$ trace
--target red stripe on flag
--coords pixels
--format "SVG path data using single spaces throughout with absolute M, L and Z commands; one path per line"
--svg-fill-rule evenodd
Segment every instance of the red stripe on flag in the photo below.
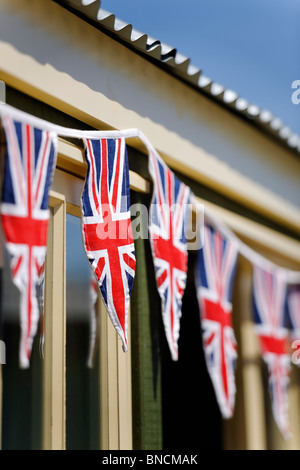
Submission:
M 108 159 L 107 150 L 107 143 L 106 139 L 102 139 L 104 140 L 101 140 L 101 151 L 102 157 L 101 161 L 102 165 L 101 168 L 101 177 L 100 181 L 101 193 L 101 202 L 102 206 L 105 206 L 108 211 L 109 205 L 109 201 L 108 174 L 108 166 L 107 157 Z
M 125 253 L 123 256 L 125 262 L 130 268 L 134 270 L 136 265 L 136 261 L 127 254 Z
M 47 240 L 48 220 L 33 219 L 25 217 L 18 217 L 2 214 L 2 224 L 4 229 L 5 235 L 7 242 L 18 244 L 23 244 L 31 246 L 47 246 Z
M 31 326 L 32 303 L 32 297 L 31 299 L 32 289 L 32 265 L 31 267 L 32 261 L 32 250 L 30 246 L 29 249 L 28 270 L 28 293 L 27 291 L 28 296 L 27 300 L 28 304 L 28 317 L 27 332 L 26 345 L 25 343 L 27 357 L 29 360 L 30 356 L 30 350 L 28 342 L 30 336 Z
M 30 354 L 30 350 L 28 346 L 28 339 L 30 335 L 31 326 L 31 322 L 32 302 L 31 295 L 32 285 L 31 287 L 32 279 L 32 252 L 31 245 L 29 245 L 28 254 L 28 278 L 27 301 L 27 332 L 26 345 L 25 343 L 27 357 L 29 360 Z M 31 187 L 32 185 L 31 176 L 32 165 L 31 130 L 29 125 L 26 125 L 27 151 L 26 158 L 27 156 L 27 178 L 28 186 L 27 184 L 28 192 L 27 194 L 28 198 L 28 218 L 31 219 L 32 215 L 32 196 Z M 31 226 L 29 230 L 30 230 L 35 237 L 34 231 Z
M 180 295 L 182 297 L 184 293 L 184 290 L 180 285 L 176 279 L 176 284 L 178 292 Z
M 116 210 L 118 196 L 119 180 L 120 166 L 120 162 L 121 152 L 120 154 L 121 148 L 121 141 L 120 139 L 116 141 L 117 149 L 117 159 L 116 164 L 115 166 L 116 170 L 114 178 L 113 192 L 112 197 L 112 204 L 115 210 Z
M 18 258 L 18 261 L 17 262 L 12 269 L 12 277 L 14 278 L 16 275 L 21 264 L 23 258 L 22 255 Z
M 211 333 L 209 337 L 206 339 L 205 340 L 205 346 L 206 346 L 210 345 L 213 340 L 215 336 L 215 333 Z
M 161 275 L 157 280 L 158 287 L 160 287 L 164 282 L 167 277 L 167 270 L 165 269 Z
M 87 140 L 88 149 L 90 156 L 90 160 L 92 168 L 92 182 L 93 180 L 92 189 L 93 197 L 96 210 L 98 214 L 100 213 L 99 208 L 99 203 L 97 195 L 95 190 L 95 186 L 94 181 L 95 181 L 96 173 L 94 165 L 94 159 L 93 150 L 91 144 L 89 140 Z
M 228 394 L 227 367 L 225 355 L 224 334 L 224 328 L 228 327 L 232 328 L 232 323 L 231 310 L 226 311 L 221 304 L 220 301 L 216 302 L 212 302 L 211 300 L 204 298 L 202 301 L 202 313 L 203 319 L 210 320 L 219 323 L 220 333 L 220 341 L 221 353 L 220 357 L 221 363 L 222 381 L 226 398 L 228 401 Z
M 48 146 L 49 138 L 49 134 L 50 133 L 46 132 L 46 141 L 44 145 L 41 166 L 40 172 L 39 179 L 36 191 L 35 198 L 35 202 L 37 202 L 39 191 L 40 186 L 43 173 L 43 170 L 45 162 L 46 157 L 46 153 Z
M 280 355 L 288 354 L 287 349 L 287 339 L 285 338 L 276 338 L 272 336 L 263 335 L 259 335 L 262 352 L 264 353 L 268 352 Z
M 102 274 L 102 272 L 105 266 L 105 258 L 103 257 L 101 258 L 99 258 L 97 266 L 95 270 L 95 273 L 98 279 L 100 279 Z

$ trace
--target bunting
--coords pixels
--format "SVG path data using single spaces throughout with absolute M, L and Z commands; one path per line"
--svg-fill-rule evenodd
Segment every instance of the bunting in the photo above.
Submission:
M 263 269 L 261 266 L 253 265 L 253 298 L 255 329 L 258 337 L 262 356 L 268 367 L 268 380 L 269 388 L 272 404 L 273 416 L 285 440 L 290 437 L 290 428 L 288 414 L 288 390 L 290 371 L 290 363 L 291 359 L 289 354 L 288 335 L 288 331 L 285 324 L 286 282 L 285 280 L 284 271 L 280 269 Z
M 114 327 L 122 340 L 123 350 L 127 350 L 127 322 L 130 297 L 135 275 L 135 255 L 130 213 L 129 169 L 125 138 L 140 137 L 149 152 L 149 169 L 153 182 L 153 191 L 149 217 L 149 232 L 157 287 L 161 300 L 162 319 L 172 359 L 177 361 L 182 301 L 186 285 L 188 256 L 186 235 L 191 203 L 198 205 L 189 187 L 178 180 L 142 133 L 137 128 L 120 131 L 84 131 L 57 126 L 0 103 L 0 115 L 6 139 L 0 213 L 5 245 L 10 255 L 12 280 L 20 290 L 20 317 L 21 333 L 19 355 L 20 367 L 29 367 L 33 340 L 36 333 L 39 316 L 44 320 L 44 283 L 49 215 L 48 198 L 56 162 L 58 135 L 82 139 L 85 144 L 85 156 L 88 167 L 81 198 L 83 244 L 92 269 L 90 347 L 88 365 L 92 367 L 97 339 L 98 319 L 95 310 L 95 302 L 99 288 Z M 232 320 L 232 290 L 236 269 L 237 255 L 241 254 L 251 262 L 253 267 L 253 310 L 255 327 L 262 355 L 268 369 L 268 382 L 274 418 L 285 439 L 291 436 L 288 414 L 288 392 L 291 358 L 289 339 L 296 341 L 295 364 L 300 364 L 300 273 L 274 265 L 246 245 L 206 210 L 203 247 L 198 251 L 195 278 L 201 320 L 203 344 L 208 369 L 223 417 L 228 418 L 233 415 L 235 400 L 235 372 L 237 349 Z
M 154 183 L 152 200 L 149 217 L 149 232 L 155 271 L 157 288 L 161 299 L 162 317 L 166 336 L 170 350 L 171 356 L 174 361 L 178 360 L 178 343 L 180 328 L 181 309 L 182 299 L 186 285 L 187 269 L 187 255 L 186 230 L 189 214 L 190 189 L 178 180 L 174 174 L 155 153 L 151 152 L 149 156 L 149 170 Z
M 114 327 L 122 340 L 124 352 L 128 350 L 127 337 L 127 325 L 129 302 L 135 274 L 135 259 L 134 242 L 132 232 L 130 210 L 130 196 L 128 160 L 125 139 L 86 139 L 85 155 L 88 165 L 87 174 L 81 198 L 82 216 L 82 232 L 85 251 L 92 269 L 96 276 L 101 293 Z
M 42 282 L 47 245 L 47 234 L 49 217 L 48 200 L 48 195 L 51 184 L 56 161 L 56 135 L 47 131 L 38 129 L 24 122 L 18 122 L 7 115 L 2 119 L 6 137 L 6 146 L 4 176 L 2 192 L 1 217 L 6 246 L 11 256 L 11 270 L 13 282 L 20 289 L 20 313 L 21 333 L 19 359 L 21 368 L 29 367 L 33 339 L 36 333 L 39 316 L 39 307 L 37 295 L 37 290 Z
M 203 345 L 208 370 L 214 387 L 217 400 L 223 417 L 228 419 L 233 415 L 236 389 L 235 384 L 235 373 L 237 349 L 232 320 L 232 290 L 236 267 L 238 253 L 236 244 L 223 238 L 213 227 L 205 222 L 204 229 L 203 247 L 198 253 L 195 276 L 196 288 L 201 318 Z

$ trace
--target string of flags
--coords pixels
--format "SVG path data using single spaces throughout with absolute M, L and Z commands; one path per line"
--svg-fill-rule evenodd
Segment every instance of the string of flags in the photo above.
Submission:
M 149 233 L 157 287 L 161 300 L 162 319 L 171 357 L 176 362 L 179 357 L 178 346 L 182 301 L 186 285 L 188 250 L 186 233 L 192 205 L 196 205 L 197 201 L 189 187 L 180 181 L 165 163 L 145 136 L 137 128 L 118 131 L 84 131 L 62 127 L 32 116 L 4 103 L 0 103 L 0 116 L 6 139 L 6 146 L 0 210 L 5 245 L 10 255 L 11 277 L 20 292 L 20 330 L 19 363 L 22 368 L 29 368 L 32 344 L 35 336 L 41 311 L 40 298 L 37 294 L 44 286 L 44 266 L 47 247 L 47 235 L 49 218 L 48 199 L 56 165 L 58 136 L 83 139 L 87 171 L 81 198 L 81 221 L 83 245 L 91 270 L 91 337 L 88 366 L 92 368 L 97 336 L 98 317 L 94 306 L 100 292 L 109 316 L 117 333 L 121 338 L 124 352 L 128 350 L 127 337 L 128 313 L 130 296 L 134 281 L 136 263 L 131 222 L 129 172 L 126 138 L 137 137 L 142 140 L 148 151 L 149 171 L 154 185 L 149 215 Z M 267 365 L 270 395 L 274 418 L 284 438 L 288 439 L 291 435 L 288 414 L 288 391 L 291 362 L 289 351 L 291 341 L 300 339 L 300 273 L 277 266 L 247 246 L 206 207 L 202 224 L 197 234 L 201 238 L 194 276 L 200 315 L 205 358 L 222 416 L 227 419 L 233 416 L 235 403 L 235 372 L 238 349 L 232 321 L 232 293 L 239 253 L 253 264 L 253 321 L 263 359 Z

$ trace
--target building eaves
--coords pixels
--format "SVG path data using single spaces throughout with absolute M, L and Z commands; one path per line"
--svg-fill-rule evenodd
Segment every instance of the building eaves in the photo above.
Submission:
M 261 108 L 249 102 L 233 91 L 224 87 L 203 74 L 200 69 L 191 64 L 191 59 L 181 54 L 174 48 L 148 35 L 137 30 L 130 24 L 119 19 L 112 13 L 102 9 L 100 0 L 54 0 L 107 34 L 148 59 L 193 87 L 232 112 L 247 120 L 267 133 L 295 152 L 300 154 L 300 137 L 269 111 Z

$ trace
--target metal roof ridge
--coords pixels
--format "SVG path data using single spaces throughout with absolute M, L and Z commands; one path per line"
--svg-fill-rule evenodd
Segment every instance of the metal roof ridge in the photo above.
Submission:
M 262 109 L 258 106 L 249 102 L 234 91 L 226 88 L 210 78 L 204 75 L 200 69 L 192 64 L 190 58 L 179 53 L 176 48 L 170 46 L 159 40 L 137 30 L 131 24 L 119 19 L 112 13 L 101 8 L 101 0 L 53 0 L 64 6 L 68 7 L 75 13 L 79 13 L 85 17 L 99 24 L 102 30 L 107 30 L 117 38 L 144 55 L 157 61 L 164 65 L 170 73 L 172 73 L 200 90 L 227 108 L 233 111 L 254 123 L 259 127 L 275 137 L 292 149 L 300 154 L 300 135 L 294 132 L 268 110 Z

